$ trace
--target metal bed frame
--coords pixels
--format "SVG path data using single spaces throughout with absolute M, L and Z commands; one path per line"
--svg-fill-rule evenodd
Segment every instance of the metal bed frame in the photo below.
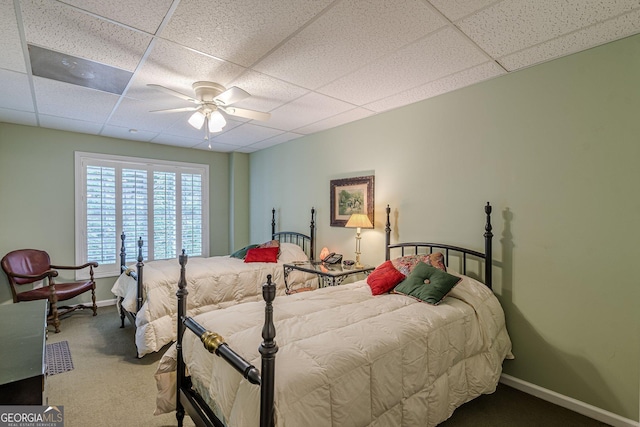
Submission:
M 263 297 L 265 301 L 265 313 L 262 334 L 263 340 L 259 347 L 262 367 L 260 371 L 227 345 L 219 334 L 207 330 L 191 317 L 186 317 L 187 298 L 188 292 L 186 288 L 185 269 L 188 258 L 184 251 L 179 259 L 181 271 L 177 294 L 178 305 L 177 328 L 177 376 L 176 415 L 178 426 L 182 427 L 185 413 L 189 415 L 197 426 L 213 427 L 225 427 L 224 423 L 219 419 L 204 400 L 191 386 L 191 379 L 186 373 L 186 365 L 182 356 L 182 343 L 184 334 L 187 329 L 199 336 L 205 349 L 226 361 L 249 382 L 260 387 L 260 427 L 273 427 L 275 423 L 274 417 L 275 359 L 278 347 L 274 339 L 276 333 L 273 318 L 273 308 L 272 303 L 275 298 L 276 288 L 269 275 L 266 283 L 262 287 Z M 391 249 L 400 249 L 403 257 L 407 251 L 417 255 L 422 250 L 445 249 L 445 262 L 448 266 L 450 253 L 459 253 L 463 261 L 463 274 L 467 273 L 467 257 L 476 257 L 484 262 L 485 285 L 491 288 L 491 241 L 493 236 L 490 218 L 492 208 L 488 202 L 484 209 L 486 217 L 484 238 L 485 242 L 485 252 L 445 244 L 424 242 L 414 242 L 390 244 L 391 227 L 390 222 L 390 206 L 386 208 L 387 219 L 385 228 L 386 238 L 385 256 L 389 261 Z
M 138 250 L 137 261 L 134 269 L 126 265 L 125 235 L 124 231 L 121 235 L 120 268 L 121 272 L 126 274 L 136 280 L 137 289 L 136 294 L 136 313 L 133 313 L 123 308 L 121 303 L 123 298 L 119 296 L 118 305 L 120 308 L 121 328 L 125 327 L 125 318 L 127 318 L 135 328 L 136 320 L 136 314 L 141 308 L 144 302 L 143 273 L 144 275 L 143 248 L 144 241 L 141 236 L 137 242 Z M 276 209 L 272 208 L 271 229 L 271 233 L 272 239 L 282 242 L 293 243 L 301 247 L 311 260 L 315 254 L 315 208 L 311 207 L 310 234 L 308 235 L 299 232 L 287 231 L 276 232 Z

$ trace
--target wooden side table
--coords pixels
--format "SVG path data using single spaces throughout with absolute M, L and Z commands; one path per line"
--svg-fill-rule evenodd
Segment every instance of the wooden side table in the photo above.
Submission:
M 291 272 L 295 270 L 301 271 L 318 275 L 319 287 L 334 286 L 338 286 L 349 276 L 361 273 L 367 275 L 376 268 L 375 267 L 366 265 L 360 268 L 353 267 L 349 268 L 343 267 L 342 264 L 327 264 L 320 261 L 307 261 L 303 262 L 296 262 L 283 265 L 284 273 L 284 280 L 287 294 L 291 291 L 288 281 L 288 277 Z
M 45 345 L 47 321 L 48 300 L 37 300 L 12 304 L 0 305 L 0 341 L 2 345 L 2 368 L 0 372 L 0 405 L 46 405 L 45 386 L 46 360 L 46 349 Z

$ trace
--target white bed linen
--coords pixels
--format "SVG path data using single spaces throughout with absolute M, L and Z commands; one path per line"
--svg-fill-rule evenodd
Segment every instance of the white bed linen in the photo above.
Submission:
M 295 261 L 303 261 L 309 259 L 300 247 L 291 243 L 282 243 L 280 256 L 277 263 L 246 263 L 241 259 L 224 256 L 204 258 L 189 258 L 186 269 L 186 277 L 188 294 L 188 312 L 191 316 L 204 312 L 229 306 L 242 302 L 262 300 L 261 286 L 267 279 L 267 275 L 272 275 L 272 281 L 277 285 L 277 295 L 285 295 L 283 264 Z M 180 266 L 177 259 L 145 262 L 143 273 L 143 282 L 144 302 L 139 312 L 136 312 L 137 283 L 133 278 L 123 273 L 116 281 L 111 289 L 115 296 L 124 298 L 121 304 L 128 312 L 136 313 L 136 329 L 135 341 L 139 357 L 159 350 L 165 345 L 176 339 L 176 295 L 180 273 Z M 295 274 L 301 272 L 292 272 L 289 278 L 289 283 L 300 282 L 311 287 L 317 287 L 317 278 L 313 275 Z
M 464 275 L 462 280 L 439 306 L 432 306 L 402 295 L 372 296 L 366 281 L 275 298 L 274 305 L 277 341 L 275 406 L 276 426 L 433 426 L 450 417 L 455 408 L 480 395 L 495 391 L 504 358 L 512 358 L 511 342 L 506 330 L 502 308 L 490 289 Z M 238 427 L 258 426 L 259 388 L 247 382 L 221 359 L 206 352 L 196 336 L 187 330 L 183 347 L 185 360 L 196 389 L 209 402 L 215 402 L 214 407 L 228 425 Z M 197 316 L 197 320 L 210 330 L 220 333 L 231 347 L 257 367 L 261 366 L 258 350 L 264 313 L 264 302 L 252 302 Z M 156 414 L 175 410 L 175 345 L 160 360 L 156 376 L 159 393 Z

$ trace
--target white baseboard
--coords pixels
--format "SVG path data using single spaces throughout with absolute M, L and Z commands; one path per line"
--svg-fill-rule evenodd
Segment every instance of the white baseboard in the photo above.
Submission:
M 499 382 L 539 398 L 565 408 L 610 425 L 616 427 L 640 427 L 640 423 L 594 406 L 525 381 L 519 379 L 503 373 Z
M 97 301 L 96 304 L 99 307 L 103 307 L 107 306 L 116 305 L 117 301 L 117 299 L 109 299 L 111 300 L 107 300 Z

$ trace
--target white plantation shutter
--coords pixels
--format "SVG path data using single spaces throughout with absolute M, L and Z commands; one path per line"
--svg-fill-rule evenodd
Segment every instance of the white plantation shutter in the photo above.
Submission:
M 86 174 L 86 235 L 87 259 L 98 260 L 102 263 L 116 263 L 116 241 L 114 237 L 116 233 L 116 185 L 115 168 L 110 167 L 88 166 Z
M 100 268 L 96 270 L 96 277 L 119 275 L 120 250 L 121 244 L 120 235 L 124 231 L 127 263 L 136 262 L 138 254 L 138 238 L 143 238 L 143 261 L 176 258 L 183 248 L 189 256 L 208 256 L 208 165 L 200 165 L 76 152 L 76 262 L 98 261 Z
M 165 172 L 154 172 L 153 181 L 153 206 L 154 246 L 154 259 L 163 259 L 175 257 L 176 251 L 176 227 L 177 223 L 176 206 L 177 203 L 176 198 L 177 194 L 176 189 L 176 174 Z
M 127 262 L 134 262 L 137 260 L 138 250 L 137 242 L 140 237 L 143 239 L 143 258 L 148 260 L 148 231 L 149 227 L 148 220 L 149 216 L 148 205 L 148 191 L 147 180 L 148 171 L 141 169 L 122 169 L 122 229 L 127 237 L 125 243 L 126 258 Z
M 202 253 L 202 233 L 200 232 L 202 221 L 202 176 L 197 174 L 191 174 L 183 173 L 181 178 L 182 188 L 182 246 L 186 251 L 187 254 L 192 253 Z

